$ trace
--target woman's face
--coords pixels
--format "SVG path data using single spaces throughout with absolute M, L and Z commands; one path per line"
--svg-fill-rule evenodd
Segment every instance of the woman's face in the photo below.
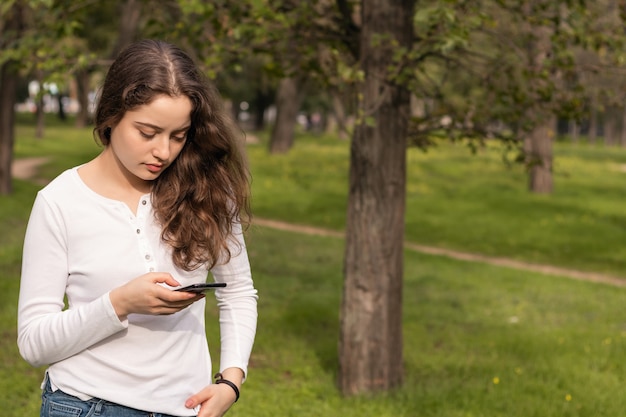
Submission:
M 127 111 L 118 124 L 111 129 L 110 149 L 126 174 L 130 173 L 134 177 L 144 181 L 151 181 L 155 179 L 174 161 L 181 151 L 187 139 L 187 132 L 190 127 L 192 104 L 188 97 L 184 96 L 171 97 L 166 95 L 160 95 L 148 104 L 137 107 L 131 111 Z

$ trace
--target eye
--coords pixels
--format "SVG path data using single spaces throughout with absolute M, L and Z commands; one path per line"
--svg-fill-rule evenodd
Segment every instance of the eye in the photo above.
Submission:
M 175 141 L 181 143 L 179 142 L 184 142 L 186 139 L 186 133 L 181 135 L 175 136 L 171 136 L 171 139 Z
M 140 132 L 139 130 L 141 136 L 147 139 L 151 139 L 155 137 L 155 135 L 154 133 L 150 134 L 140 130 Z

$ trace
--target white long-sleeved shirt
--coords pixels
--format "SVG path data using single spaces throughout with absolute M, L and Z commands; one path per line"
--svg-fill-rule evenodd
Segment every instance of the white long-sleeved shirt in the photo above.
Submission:
M 160 239 L 161 230 L 154 218 L 149 195 L 142 197 L 135 215 L 124 203 L 106 198 L 94 192 L 80 178 L 76 167 L 63 173 L 38 193 L 32 210 L 25 237 L 18 314 L 18 345 L 21 355 L 34 366 L 46 365 L 53 387 L 85 400 L 94 397 L 138 409 L 180 416 L 195 415 L 195 411 L 184 407 L 185 400 L 212 382 L 212 367 L 205 331 L 205 299 L 173 315 L 159 316 L 132 314 L 124 321 L 119 320 L 110 301 L 109 291 L 147 272 L 169 272 L 182 286 L 207 280 L 209 272 L 205 267 L 189 272 L 178 268 L 173 264 L 169 247 Z M 219 312 L 221 346 L 220 370 L 237 366 L 246 372 L 256 330 L 257 316 L 257 299 L 240 225 L 236 225 L 233 236 L 232 257 L 228 263 L 218 265 L 210 271 L 216 281 L 228 283 L 226 287 L 215 290 Z

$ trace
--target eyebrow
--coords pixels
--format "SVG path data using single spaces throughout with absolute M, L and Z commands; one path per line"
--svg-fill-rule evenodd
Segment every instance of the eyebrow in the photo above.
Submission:
M 137 121 L 134 122 L 134 123 L 141 126 L 146 127 L 153 129 L 158 132 L 162 132 L 164 129 L 158 126 L 148 123 Z M 172 131 L 173 133 L 177 133 L 187 131 L 191 126 L 192 125 L 187 125 L 183 127 Z

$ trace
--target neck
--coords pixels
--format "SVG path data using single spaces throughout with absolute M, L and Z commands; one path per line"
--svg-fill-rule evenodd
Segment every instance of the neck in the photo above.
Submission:
M 134 193 L 146 194 L 151 191 L 152 181 L 142 180 L 127 170 L 109 146 L 94 160 L 102 174 L 102 180 L 112 189 L 116 189 L 121 193 L 129 194 Z

